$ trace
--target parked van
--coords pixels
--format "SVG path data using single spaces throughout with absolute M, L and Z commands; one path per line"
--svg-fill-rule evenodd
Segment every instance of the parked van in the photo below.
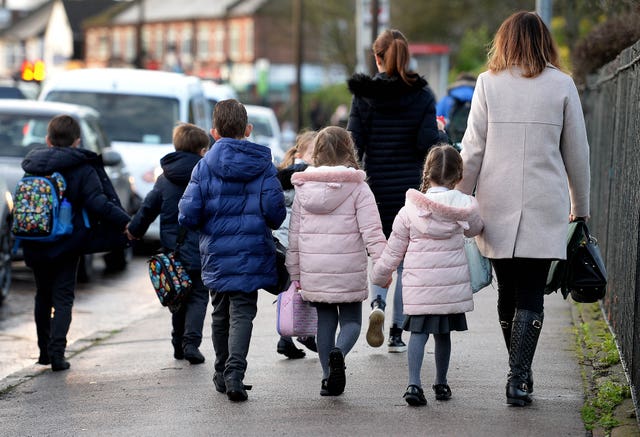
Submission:
M 211 115 L 199 78 L 171 72 L 118 68 L 68 70 L 57 74 L 45 83 L 38 99 L 79 104 L 93 107 L 100 112 L 102 123 L 114 149 L 121 154 L 132 177 L 135 190 L 142 199 L 151 189 L 156 179 L 161 173 L 160 158 L 174 150 L 172 143 L 172 132 L 177 122 L 190 122 L 208 131 L 211 124 Z M 156 222 L 148 232 L 149 237 L 159 238 L 159 228 Z

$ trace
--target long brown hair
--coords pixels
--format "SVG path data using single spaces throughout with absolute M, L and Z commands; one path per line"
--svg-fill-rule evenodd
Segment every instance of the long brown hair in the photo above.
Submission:
M 373 43 L 373 51 L 380 59 L 388 76 L 400 76 L 405 83 L 411 85 L 419 78 L 418 74 L 408 69 L 408 65 L 410 60 L 410 55 L 407 38 L 398 30 L 394 29 L 387 29 L 380 34 Z
M 424 193 L 429 189 L 432 183 L 452 189 L 462 179 L 463 169 L 463 161 L 461 155 L 455 148 L 448 144 L 444 143 L 440 143 L 435 146 L 431 147 L 427 155 L 423 169 L 422 182 L 420 190 Z
M 278 169 L 282 170 L 287 168 L 294 164 L 297 157 L 302 157 L 312 145 L 317 132 L 312 130 L 306 130 L 297 135 L 295 145 L 288 149 L 284 156 L 283 160 L 278 167 Z M 311 162 L 306 164 L 312 164 Z
M 513 14 L 502 23 L 496 34 L 488 54 L 488 68 L 495 73 L 518 65 L 523 71 L 523 76 L 529 78 L 535 77 L 543 72 L 548 63 L 560 69 L 562 68 L 556 45 L 547 27 L 538 14 L 534 12 L 521 11 Z
M 313 142 L 314 145 L 313 158 L 315 166 L 335 166 L 342 165 L 354 168 L 359 169 L 353 140 L 350 134 L 346 129 L 336 126 L 329 126 L 319 131 L 316 136 Z

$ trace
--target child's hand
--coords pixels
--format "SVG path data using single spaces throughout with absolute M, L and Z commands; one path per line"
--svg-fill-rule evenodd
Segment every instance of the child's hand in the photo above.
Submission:
M 296 289 L 296 290 L 300 290 L 301 289 L 299 281 L 295 280 L 294 279 L 293 283 Z
M 390 286 L 392 282 L 392 277 L 390 277 L 386 283 L 383 288 L 384 288 L 388 289 Z

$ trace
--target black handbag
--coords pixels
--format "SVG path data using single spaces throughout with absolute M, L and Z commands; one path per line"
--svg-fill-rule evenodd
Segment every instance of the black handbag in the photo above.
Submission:
M 274 295 L 278 295 L 286 290 L 289 286 L 290 280 L 289 274 L 285 265 L 286 255 L 286 248 L 275 236 L 273 237 L 276 250 L 276 257 L 277 283 L 273 286 L 263 288 L 268 292 Z
M 579 220 L 570 223 L 567 242 L 567 260 L 553 261 L 550 269 L 545 290 L 547 294 L 560 289 L 565 300 L 569 293 L 574 301 L 582 303 L 591 303 L 603 298 L 606 292 L 607 278 L 606 270 L 596 238 L 591 235 L 586 224 L 583 220 Z

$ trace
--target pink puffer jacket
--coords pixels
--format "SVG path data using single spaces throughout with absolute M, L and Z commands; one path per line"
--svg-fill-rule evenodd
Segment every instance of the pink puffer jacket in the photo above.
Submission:
M 303 298 L 308 301 L 331 303 L 362 302 L 368 295 L 367 272 L 367 250 L 375 261 L 380 257 L 386 242 L 374 197 L 366 182 L 364 172 L 340 166 L 312 168 L 294 174 L 291 180 L 296 189 L 289 229 L 289 246 L 286 258 L 286 265 L 292 280 L 300 280 Z
M 478 212 L 478 205 L 475 199 L 456 190 L 441 191 L 437 188 L 425 194 L 413 189 L 407 191 L 405 205 L 399 212 L 395 219 L 387 247 L 374 267 L 371 275 L 373 283 L 384 286 L 404 257 L 404 266 L 402 278 L 404 314 L 413 315 L 462 313 L 473 310 L 473 297 L 470 285 L 468 265 L 464 251 L 464 236 L 478 235 L 484 226 Z

